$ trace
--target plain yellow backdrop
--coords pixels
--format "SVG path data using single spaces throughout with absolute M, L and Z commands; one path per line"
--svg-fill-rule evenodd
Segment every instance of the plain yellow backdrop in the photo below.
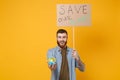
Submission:
M 81 58 L 86 65 L 86 69 L 85 72 L 80 72 L 77 68 L 76 70 L 77 76 L 77 80 L 120 80 L 120 75 L 119 77 L 120 71 L 120 17 L 120 5 L 119 7 L 120 1 L 118 0 L 0 0 L 0 80 L 50 80 L 50 77 L 51 73 L 47 65 L 46 54 L 48 49 L 56 46 L 56 33 L 57 29 L 62 28 L 66 29 L 67 30 L 69 35 L 68 42 L 68 46 L 72 47 L 72 27 L 57 27 L 56 24 L 56 4 L 62 4 L 60 3 L 71 4 L 82 4 L 86 3 L 91 4 L 92 8 L 92 24 L 91 26 L 87 26 L 75 27 L 75 46 L 76 50 L 80 53 Z

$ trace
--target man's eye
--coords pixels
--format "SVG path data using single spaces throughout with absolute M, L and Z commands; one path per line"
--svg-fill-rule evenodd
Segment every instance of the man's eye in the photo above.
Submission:
M 66 38 L 66 36 L 62 37 L 65 38 Z

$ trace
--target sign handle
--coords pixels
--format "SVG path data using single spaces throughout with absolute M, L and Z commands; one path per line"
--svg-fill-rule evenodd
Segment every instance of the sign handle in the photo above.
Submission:
M 72 36 L 73 40 L 73 49 L 75 49 L 75 38 L 74 27 L 72 27 L 72 34 L 73 38 Z

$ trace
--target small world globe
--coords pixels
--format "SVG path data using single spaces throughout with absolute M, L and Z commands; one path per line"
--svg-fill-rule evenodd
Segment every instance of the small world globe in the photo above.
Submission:
M 53 57 L 48 59 L 48 64 L 51 65 L 52 65 L 56 64 L 56 58 Z

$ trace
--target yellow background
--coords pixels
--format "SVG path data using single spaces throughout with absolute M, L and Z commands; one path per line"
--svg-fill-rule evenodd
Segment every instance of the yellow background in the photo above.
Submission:
M 84 73 L 80 72 L 76 69 L 77 75 L 77 80 L 120 80 L 120 25 L 120 4 L 119 0 L 58 0 L 4 0 L 0 0 L 0 80 L 50 80 L 50 70 L 48 69 L 46 57 L 46 53 L 48 49 L 53 47 L 56 46 L 56 39 L 55 34 L 57 29 L 59 28 L 63 28 L 67 30 L 69 34 L 68 44 L 71 48 L 72 46 L 72 27 L 57 27 L 56 24 L 56 4 L 61 3 L 78 3 L 76 4 L 86 3 L 91 4 L 92 8 L 92 26 L 88 27 L 76 27 L 75 30 L 75 46 L 85 64 L 86 64 L 86 69 Z

